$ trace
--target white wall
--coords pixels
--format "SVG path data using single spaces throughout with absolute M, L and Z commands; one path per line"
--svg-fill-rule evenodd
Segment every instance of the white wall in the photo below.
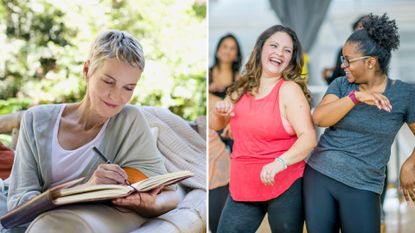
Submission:
M 221 36 L 227 33 L 233 33 L 237 38 L 241 45 L 244 61 L 246 61 L 252 49 L 259 34 L 270 26 L 280 23 L 279 19 L 275 15 L 271 8 L 267 0 L 218 0 L 209 2 L 209 64 L 213 64 L 213 54 L 218 41 Z

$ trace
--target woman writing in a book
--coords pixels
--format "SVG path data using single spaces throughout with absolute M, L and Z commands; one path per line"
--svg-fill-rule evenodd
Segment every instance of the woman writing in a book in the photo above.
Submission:
M 83 76 L 87 84 L 86 94 L 81 102 L 69 104 L 47 105 L 35 107 L 26 112 L 21 123 L 21 129 L 16 152 L 16 158 L 11 175 L 7 204 L 9 211 L 54 186 L 81 177 L 86 177 L 86 182 L 92 184 L 125 184 L 128 177 L 123 168 L 128 167 L 137 169 L 149 177 L 160 174 L 167 173 L 144 117 L 138 109 L 127 104 L 131 97 L 144 68 L 144 56 L 140 43 L 129 33 L 113 30 L 103 33 L 97 38 L 83 67 Z M 136 193 L 124 198 L 113 200 L 113 206 L 100 204 L 74 206 L 72 211 L 84 211 L 89 214 L 91 222 L 96 221 L 103 225 L 104 231 L 128 232 L 139 227 L 144 221 L 144 217 L 153 217 L 164 213 L 176 207 L 179 200 L 177 192 L 158 189 L 145 193 Z M 72 227 L 77 227 L 79 232 L 89 232 L 85 223 L 70 218 L 60 219 L 56 212 L 57 219 Z M 93 149 L 95 145 L 112 163 L 107 165 Z M 36 233 L 36 219 L 28 230 Z M 64 226 L 51 231 L 65 231 Z
M 316 143 L 316 135 L 311 119 L 310 108 L 306 96 L 310 97 L 304 81 L 300 75 L 303 62 L 301 45 L 294 31 L 281 25 L 276 25 L 263 32 L 259 37 L 251 54 L 244 73 L 228 90 L 228 95 L 224 101 L 217 102 L 215 110 L 210 113 L 209 126 L 217 131 L 230 123 L 234 138 L 234 146 L 231 158 L 230 187 L 230 195 L 227 200 L 219 222 L 218 233 L 229 233 L 255 232 L 259 226 L 265 214 L 268 213 L 268 218 L 272 232 L 287 233 L 302 233 L 304 218 L 302 199 L 302 178 L 305 165 L 304 159 Z

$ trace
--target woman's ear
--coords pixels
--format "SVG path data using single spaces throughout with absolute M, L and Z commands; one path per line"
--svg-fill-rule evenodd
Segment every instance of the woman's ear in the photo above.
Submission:
M 88 60 L 84 62 L 83 69 L 83 76 L 86 81 L 88 81 L 88 75 L 89 73 L 90 61 Z
M 368 67 L 369 69 L 373 69 L 376 65 L 377 61 L 377 59 L 373 57 L 370 57 L 368 60 Z

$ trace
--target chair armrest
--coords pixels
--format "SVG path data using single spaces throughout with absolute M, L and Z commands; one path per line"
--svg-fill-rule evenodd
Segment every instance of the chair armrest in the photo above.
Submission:
M 195 121 L 193 121 L 189 122 L 189 125 L 205 140 L 206 140 L 206 116 L 198 116 Z
M 10 133 L 16 128 L 18 129 L 20 126 L 20 121 L 24 111 L 20 111 L 20 112 L 13 113 L 4 115 L 0 115 L 0 133 Z

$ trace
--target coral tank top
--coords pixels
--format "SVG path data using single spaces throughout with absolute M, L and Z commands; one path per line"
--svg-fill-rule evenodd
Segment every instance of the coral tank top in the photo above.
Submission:
M 275 85 L 270 93 L 263 98 L 257 99 L 253 96 L 245 93 L 234 106 L 234 115 L 230 121 L 234 142 L 233 152 L 231 156 L 230 191 L 231 197 L 236 201 L 265 201 L 276 198 L 287 190 L 298 178 L 302 177 L 304 172 L 305 162 L 303 161 L 291 165 L 286 169 L 278 173 L 274 178 L 275 184 L 272 186 L 265 186 L 260 179 L 260 173 L 264 165 L 268 164 L 288 150 L 294 144 L 297 139 L 297 135 L 287 133 L 283 125 L 279 105 L 279 91 L 285 80 L 280 79 Z

